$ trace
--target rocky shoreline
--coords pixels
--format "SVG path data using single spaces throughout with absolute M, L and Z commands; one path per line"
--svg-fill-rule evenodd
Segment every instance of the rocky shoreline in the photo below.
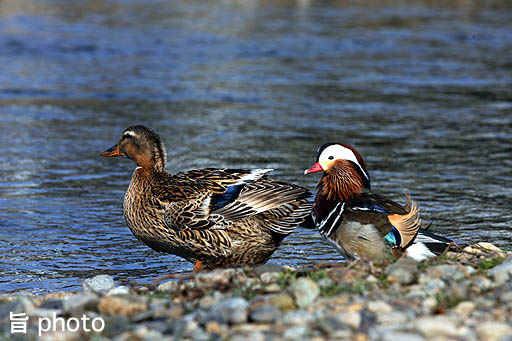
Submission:
M 377 265 L 360 261 L 344 263 L 318 264 L 310 269 L 297 269 L 270 264 L 254 268 L 223 269 L 186 276 L 178 275 L 145 286 L 133 283 L 117 286 L 109 275 L 102 275 L 83 281 L 83 291 L 74 293 L 58 292 L 43 296 L 21 294 L 0 296 L 0 338 L 7 340 L 211 340 L 385 340 L 401 341 L 430 340 L 512 340 L 512 255 L 486 243 L 480 243 L 456 252 L 449 252 L 434 260 L 418 263 L 409 258 L 402 258 L 388 265 Z M 21 328 L 21 318 L 26 315 L 28 319 L 25 323 L 26 332 L 11 333 L 13 326 Z

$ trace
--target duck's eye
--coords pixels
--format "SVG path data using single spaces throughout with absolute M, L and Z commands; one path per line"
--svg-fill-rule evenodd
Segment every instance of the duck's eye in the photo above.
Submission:
M 335 158 L 333 156 L 329 156 L 328 158 L 329 160 L 333 160 Z

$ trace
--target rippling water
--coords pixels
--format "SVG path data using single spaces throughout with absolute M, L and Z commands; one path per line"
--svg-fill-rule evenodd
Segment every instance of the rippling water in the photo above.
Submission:
M 302 171 L 312 164 L 318 146 L 331 139 L 355 145 L 366 159 L 375 191 L 402 201 L 404 191 L 413 194 L 434 231 L 469 242 L 488 241 L 510 250 L 512 217 L 512 10 L 506 1 L 432 3 L 419 1 L 388 7 L 376 1 L 361 7 L 345 1 L 119 1 L 49 1 L 7 0 L 0 2 L 0 171 L 0 292 L 76 290 L 84 278 L 107 272 L 117 280 L 150 281 L 164 274 L 191 270 L 190 264 L 174 256 L 154 252 L 137 241 L 124 224 L 121 202 L 135 165 L 128 160 L 101 159 L 100 152 L 116 143 L 123 129 L 132 124 L 144 124 L 160 132 L 167 146 L 170 171 L 207 167 L 272 167 L 274 177 L 314 189 L 318 176 L 303 176 Z M 270 261 L 295 266 L 340 258 L 314 231 L 300 229 L 285 241 Z

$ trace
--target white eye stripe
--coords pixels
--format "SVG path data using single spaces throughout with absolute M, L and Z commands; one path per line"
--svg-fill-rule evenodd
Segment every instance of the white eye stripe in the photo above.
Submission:
M 123 137 L 129 136 L 133 136 L 131 137 L 135 136 L 135 133 L 133 131 L 127 131 L 123 133 Z
M 343 159 L 351 161 L 358 165 L 360 169 L 368 181 L 369 180 L 369 176 L 361 165 L 358 161 L 356 156 L 352 150 L 338 144 L 333 144 L 335 145 L 331 145 L 324 149 L 319 157 L 319 162 L 321 165 L 333 159 Z

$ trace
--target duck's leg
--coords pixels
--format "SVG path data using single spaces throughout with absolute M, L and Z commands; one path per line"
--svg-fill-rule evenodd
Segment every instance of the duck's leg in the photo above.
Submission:
M 193 273 L 194 273 L 198 272 L 202 270 L 203 266 L 202 262 L 200 260 L 196 260 L 195 264 L 194 262 L 194 266 Z

